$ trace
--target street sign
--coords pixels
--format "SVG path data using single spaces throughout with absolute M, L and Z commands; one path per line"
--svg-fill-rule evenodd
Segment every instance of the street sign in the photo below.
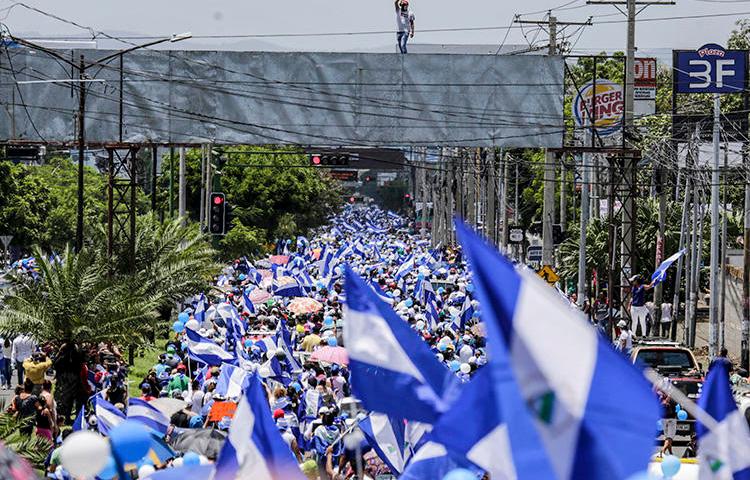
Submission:
M 334 179 L 345 182 L 354 182 L 358 181 L 358 170 L 330 170 L 329 175 Z
M 559 281 L 560 279 L 559 275 L 557 275 L 553 268 L 549 265 L 544 265 L 537 273 L 541 278 L 551 285 L 553 285 Z
M 747 50 L 725 50 L 722 46 L 715 44 L 707 44 L 694 51 L 676 51 L 675 56 L 675 85 L 677 93 L 738 93 L 744 90 L 747 73 Z
M 509 242 L 513 244 L 519 244 L 523 243 L 525 237 L 525 233 L 523 228 L 517 227 L 509 227 Z
M 541 262 L 542 258 L 542 254 L 543 248 L 540 246 L 529 246 L 527 250 L 527 258 L 529 262 Z

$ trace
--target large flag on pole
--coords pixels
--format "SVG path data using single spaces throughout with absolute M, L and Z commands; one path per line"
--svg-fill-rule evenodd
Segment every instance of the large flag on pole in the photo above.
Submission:
M 165 414 L 145 400 L 131 397 L 128 402 L 127 418 L 141 423 L 163 436 L 167 433 L 170 421 Z
M 700 479 L 723 479 L 746 480 L 750 479 L 750 431 L 746 420 L 737 407 L 730 388 L 727 364 L 721 361 L 717 361 L 712 364 L 704 383 L 698 403 L 718 424 L 710 430 L 698 420 L 696 431 L 698 437 L 699 475 Z
M 367 409 L 380 412 L 395 417 L 432 424 L 447 410 L 458 391 L 456 378 L 435 356 L 414 330 L 393 311 L 364 280 L 347 267 L 345 274 L 347 299 L 344 317 L 344 338 L 350 362 L 352 390 Z
M 508 352 L 510 366 L 525 402 L 533 411 L 536 426 L 558 479 L 597 478 L 626 478 L 645 469 L 653 452 L 654 424 L 660 417 L 660 406 L 647 380 L 625 357 L 615 351 L 580 314 L 568 308 L 551 288 L 529 271 L 516 271 L 515 266 L 461 222 L 457 220 L 456 227 L 466 256 L 470 264 L 487 331 L 488 345 L 501 344 Z
M 405 423 L 403 420 L 392 418 L 386 415 L 373 412 L 364 419 L 359 422 L 359 426 L 366 440 L 392 472 L 398 475 L 403 471 L 409 457 L 409 452 L 406 447 L 405 430 Z
M 220 365 L 225 362 L 231 363 L 236 361 L 235 355 L 229 352 L 225 351 L 222 347 L 211 340 L 202 336 L 197 332 L 187 327 L 186 332 L 188 345 L 187 349 L 189 357 L 195 360 L 211 365 Z
M 666 279 L 667 271 L 672 264 L 685 254 L 686 250 L 687 249 L 683 249 L 669 257 L 661 263 L 652 276 L 652 281 L 654 285 L 658 284 L 662 282 Z
M 304 480 L 302 473 L 290 449 L 282 438 L 272 418 L 268 403 L 258 376 L 253 374 L 234 415 L 228 436 L 217 459 L 213 480 L 234 480 L 239 479 L 268 480 Z

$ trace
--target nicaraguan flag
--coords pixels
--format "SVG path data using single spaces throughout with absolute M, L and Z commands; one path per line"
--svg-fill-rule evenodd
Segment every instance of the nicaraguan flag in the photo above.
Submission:
M 304 296 L 304 292 L 298 281 L 292 278 L 292 281 L 291 281 L 282 285 L 280 285 L 275 279 L 273 283 L 274 295 L 282 297 L 299 297 Z
M 488 342 L 492 352 L 498 350 L 491 345 L 503 346 L 507 350 L 512 371 L 525 402 L 533 411 L 536 426 L 558 479 L 599 478 L 626 478 L 645 469 L 653 452 L 654 424 L 660 417 L 659 402 L 642 374 L 627 359 L 612 348 L 581 315 L 573 311 L 559 299 L 556 292 L 530 271 L 517 271 L 511 263 L 461 222 L 457 220 L 456 227 L 466 256 L 472 268 L 477 295 L 482 307 Z
M 685 254 L 686 250 L 687 249 L 683 249 L 669 257 L 661 263 L 652 276 L 652 281 L 654 285 L 658 284 L 662 282 L 666 279 L 667 271 L 672 264 Z
M 405 429 L 405 421 L 389 417 L 383 414 L 373 412 L 364 419 L 359 422 L 359 427 L 371 447 L 375 450 L 378 455 L 394 474 L 399 475 L 403 471 L 408 459 L 408 451 L 406 450 Z
M 215 392 L 227 398 L 239 398 L 244 390 L 248 385 L 250 373 L 242 368 L 229 364 L 225 363 L 221 365 L 221 373 L 216 383 Z
M 415 269 L 415 261 L 413 256 L 410 256 L 398 269 L 396 272 L 395 277 L 397 280 L 401 280 L 403 278 L 409 273 Z
M 304 236 L 298 236 L 297 239 L 297 251 L 303 254 L 306 252 L 310 244 L 308 239 Z
M 745 480 L 750 479 L 750 432 L 747 421 L 737 407 L 730 386 L 727 364 L 722 361 L 717 361 L 712 364 L 704 383 L 701 395 L 698 402 L 699 406 L 717 422 L 716 426 L 710 430 L 698 420 L 696 430 L 698 438 L 699 475 L 700 479 L 724 479 Z
M 253 303 L 249 298 L 246 291 L 243 290 L 242 295 L 242 299 L 244 310 L 250 314 L 256 314 L 256 311 Z
M 343 333 L 350 361 L 351 382 L 353 391 L 367 409 L 384 413 L 390 416 L 432 424 L 446 411 L 457 392 L 456 379 L 444 365 L 440 363 L 420 337 L 358 276 L 348 267 L 345 274 L 347 297 Z
M 262 280 L 262 276 L 258 270 L 246 259 L 247 273 L 248 278 L 256 285 L 260 284 Z
M 203 323 L 205 320 L 205 312 L 207 307 L 205 295 L 202 292 L 196 304 L 194 313 L 194 317 L 199 323 Z
M 108 402 L 99 396 L 95 396 L 93 400 L 95 409 L 95 414 L 97 421 L 97 428 L 100 434 L 107 436 L 112 429 L 124 421 L 126 418 L 125 414 Z
M 456 401 L 453 408 L 443 415 L 433 429 L 431 438 L 440 443 L 455 456 L 466 459 L 489 473 L 491 478 L 510 479 L 520 478 L 555 479 L 554 473 L 538 434 L 529 410 L 523 401 L 505 355 L 500 351 L 498 357 L 494 353 L 499 349 L 493 349 L 490 364 L 477 372 Z
M 291 451 L 281 436 L 271 414 L 260 380 L 257 375 L 253 375 L 235 412 L 228 436 L 217 459 L 213 480 L 235 480 L 239 478 L 246 478 L 256 480 L 305 480 Z
M 434 330 L 439 322 L 439 313 L 435 302 L 432 301 L 427 304 L 426 314 L 426 318 L 428 319 L 431 331 L 435 331 Z
M 72 431 L 88 430 L 88 424 L 85 418 L 85 407 L 82 407 L 79 411 L 72 425 Z
M 222 347 L 211 340 L 202 336 L 197 332 L 190 329 L 186 329 L 188 344 L 187 350 L 190 358 L 211 365 L 220 365 L 225 362 L 232 363 L 236 361 L 235 355 L 229 352 L 225 351 Z
M 450 471 L 462 467 L 448 453 L 443 445 L 430 441 L 424 444 L 412 457 L 408 465 L 398 480 L 410 480 L 443 479 Z
M 170 421 L 161 411 L 144 400 L 140 398 L 135 398 L 131 397 L 128 401 L 127 418 L 141 423 L 163 436 L 167 433 Z
M 460 324 L 459 327 L 462 331 L 464 329 L 467 322 L 472 318 L 474 314 L 474 310 L 470 296 L 467 294 L 464 298 L 462 309 L 459 315 Z

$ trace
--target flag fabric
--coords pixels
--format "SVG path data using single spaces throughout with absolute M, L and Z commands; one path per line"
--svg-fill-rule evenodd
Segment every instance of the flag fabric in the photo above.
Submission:
M 698 402 L 699 406 L 717 422 L 716 426 L 710 430 L 698 420 L 696 427 L 696 432 L 698 439 L 699 479 L 724 479 L 745 480 L 750 479 L 750 431 L 746 420 L 737 408 L 730 386 L 727 363 L 722 361 L 714 361 L 709 370 Z
M 530 271 L 517 271 L 511 263 L 461 222 L 457 220 L 456 227 L 464 252 L 472 269 L 475 288 L 483 313 L 491 355 L 495 355 L 501 345 L 507 350 L 510 365 L 525 402 L 533 410 L 536 426 L 557 478 L 626 478 L 645 469 L 653 452 L 654 424 L 660 417 L 660 405 L 649 384 L 638 370 L 591 327 L 584 317 L 568 308 L 551 288 Z M 495 383 L 500 373 L 492 369 Z
M 472 318 L 474 314 L 474 310 L 470 296 L 467 294 L 464 298 L 462 309 L 459 315 L 460 326 L 458 327 L 462 330 L 464 329 L 467 322 Z
M 242 292 L 242 301 L 244 309 L 247 313 L 252 314 L 256 314 L 256 311 L 253 303 L 249 298 L 246 291 L 244 289 Z
M 412 255 L 405 261 L 402 264 L 398 269 L 395 274 L 395 279 L 399 280 L 403 279 L 406 275 L 415 269 L 415 261 Z
M 199 323 L 203 323 L 205 321 L 206 301 L 205 295 L 202 292 L 196 304 L 194 313 L 194 317 Z
M 195 360 L 211 365 L 220 365 L 225 362 L 231 363 L 236 360 L 235 354 L 225 351 L 222 347 L 211 340 L 202 336 L 197 332 L 187 327 L 186 332 L 188 346 L 187 349 L 189 357 Z
M 127 419 L 138 421 L 161 435 L 165 435 L 169 426 L 170 420 L 161 411 L 144 400 L 140 398 L 134 398 L 132 397 L 128 399 Z
M 248 261 L 250 260 L 245 259 L 247 270 L 247 275 L 249 280 L 253 282 L 257 287 L 262 281 L 262 276 L 258 270 Z
M 72 425 L 72 430 L 75 431 L 88 430 L 88 425 L 86 421 L 84 413 L 85 413 L 85 407 L 82 407 L 79 411 Z
M 242 368 L 229 364 L 225 363 L 221 365 L 221 373 L 216 383 L 215 392 L 227 398 L 239 398 L 246 387 L 249 380 L 250 373 Z
M 414 454 L 399 480 L 410 480 L 443 479 L 450 471 L 462 467 L 448 453 L 443 445 L 431 441 L 426 443 Z
M 666 279 L 667 271 L 671 265 L 686 253 L 686 249 L 683 249 L 669 257 L 661 263 L 653 274 L 651 278 L 654 285 L 658 284 L 662 282 Z
M 97 428 L 100 434 L 107 436 L 112 429 L 124 421 L 126 418 L 125 414 L 108 402 L 99 396 L 95 396 L 93 402 L 94 402 L 95 414 L 97 421 Z
M 379 413 L 372 413 L 359 422 L 359 427 L 365 438 L 378 455 L 394 474 L 401 474 L 408 460 L 408 450 L 406 450 L 405 431 L 405 422 Z
M 444 365 L 440 363 L 420 337 L 388 305 L 381 301 L 371 287 L 348 267 L 345 272 L 347 298 L 344 319 L 344 337 L 350 362 L 351 383 L 353 391 L 367 409 L 384 413 L 396 417 L 433 424 L 448 408 L 457 391 L 457 380 Z
M 426 317 L 429 323 L 431 330 L 434 330 L 437 326 L 439 322 L 439 314 L 436 303 L 432 301 L 427 304 Z
M 213 480 L 234 480 L 238 478 L 251 478 L 255 480 L 303 480 L 304 478 L 291 451 L 281 436 L 271 414 L 259 377 L 253 374 L 235 412 L 229 433 L 216 462 Z
M 298 281 L 293 278 L 291 282 L 280 284 L 274 279 L 273 285 L 274 295 L 282 297 L 299 297 L 304 296 L 304 292 Z
M 442 416 L 431 432 L 431 438 L 440 443 L 455 456 L 466 459 L 489 473 L 492 478 L 510 479 L 521 478 L 554 479 L 555 475 L 532 419 L 530 412 L 523 400 L 502 348 L 494 348 L 489 365 L 478 371 L 462 391 L 453 408 Z M 500 375 L 492 375 L 497 370 L 501 370 Z

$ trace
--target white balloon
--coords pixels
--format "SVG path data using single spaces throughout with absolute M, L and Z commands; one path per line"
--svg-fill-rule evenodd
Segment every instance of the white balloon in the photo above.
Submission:
M 181 457 L 177 457 L 179 458 L 174 459 L 173 463 L 171 464 L 175 467 L 182 467 L 183 465 L 183 458 Z
M 138 478 L 140 479 L 144 479 L 148 477 L 153 473 L 155 472 L 155 470 L 154 466 L 147 464 L 141 466 L 138 470 Z
M 416 326 L 418 330 L 423 330 L 425 326 L 425 322 L 420 320 L 416 322 Z
M 185 323 L 185 327 L 190 329 L 194 331 L 198 331 L 200 328 L 200 324 L 197 320 L 193 319 L 192 319 Z
M 78 431 L 71 434 L 65 441 L 60 452 L 60 458 L 62 466 L 74 477 L 93 477 L 100 473 L 107 465 L 111 453 L 109 443 L 105 438 L 98 434 L 91 431 Z
M 199 455 L 200 465 L 208 465 L 212 463 L 207 457 L 203 455 Z
M 468 345 L 463 345 L 459 351 L 459 357 L 461 362 L 466 363 L 467 363 L 469 359 L 473 354 L 473 349 Z
M 466 363 L 462 363 L 460 366 L 460 371 L 465 374 L 469 374 L 471 371 L 471 367 L 470 365 Z

